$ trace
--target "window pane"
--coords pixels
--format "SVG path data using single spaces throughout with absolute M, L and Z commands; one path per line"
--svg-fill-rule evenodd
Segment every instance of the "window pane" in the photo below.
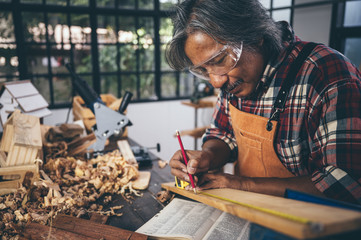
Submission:
M 15 40 L 14 27 L 12 15 L 10 12 L 0 12 L 0 76 L 10 75 L 14 75 L 14 74 L 18 75 L 18 64 L 17 57 Z
M 41 4 L 42 2 L 42 0 L 22 0 L 19 2 L 24 3 L 34 3 Z
M 291 0 L 273 0 L 273 8 L 286 7 L 291 6 Z
M 136 44 L 137 39 L 137 35 L 135 29 L 136 29 L 135 24 L 135 18 L 133 17 L 127 17 L 121 16 L 123 17 L 119 17 L 119 25 L 118 38 L 118 42 L 123 43 L 132 43 Z
M 140 74 L 140 98 L 143 99 L 157 99 L 157 98 L 154 91 L 155 87 L 154 86 L 154 78 L 155 80 L 154 74 Z
M 272 17 L 275 21 L 279 21 L 284 20 L 288 22 L 290 22 L 290 20 L 291 10 L 289 9 L 286 9 L 282 10 L 278 10 L 272 11 Z
M 175 7 L 173 6 L 179 2 L 176 0 L 160 0 L 160 9 L 163 10 L 168 10 L 172 8 L 173 7 Z
M 96 1 L 96 5 L 100 7 L 107 7 L 114 8 L 115 6 L 115 0 L 104 0 L 100 1 Z
M 99 45 L 99 59 L 100 71 L 103 72 L 112 72 L 117 71 L 118 67 L 117 66 L 117 46 L 115 45 Z
M 79 6 L 88 6 L 89 2 L 89 0 L 70 0 L 70 5 Z
M 71 25 L 70 29 L 71 33 L 71 39 L 72 43 L 90 43 L 91 41 L 91 30 L 89 20 L 89 16 L 84 14 L 82 15 L 78 15 L 74 14 L 72 15 L 71 16 Z
M 14 44 L 8 44 L 2 43 L 4 44 L 0 44 L 0 76 L 13 75 L 18 75 L 18 64 L 17 60 L 16 51 Z
M 164 71 L 168 71 L 172 70 L 169 65 L 166 61 L 165 56 L 165 52 L 166 46 L 167 45 L 163 44 L 160 49 L 161 49 L 161 70 Z
M 61 77 L 53 77 L 53 84 L 54 98 L 54 102 L 57 103 L 62 103 L 71 101 L 72 92 L 72 88 L 71 81 L 70 77 L 65 77 L 67 78 Z
M 121 95 L 124 96 L 125 92 L 128 91 L 134 94 L 132 99 L 136 100 L 137 84 L 137 80 L 136 75 L 132 74 L 133 75 L 121 75 Z
M 139 9 L 146 9 L 150 10 L 154 9 L 154 1 L 146 0 L 138 0 L 139 2 L 138 1 L 139 7 Z
M 25 49 L 26 51 L 26 55 L 27 59 L 26 60 L 28 71 L 29 73 L 34 74 L 47 74 L 48 72 L 48 66 L 49 64 L 47 55 L 46 50 L 46 45 L 34 45 L 31 44 L 27 45 Z
M 169 74 L 162 74 L 161 79 L 161 87 L 162 97 L 176 97 L 176 93 L 177 83 L 175 74 L 171 73 Z
M 98 18 L 98 22 L 97 35 L 98 43 L 116 43 L 117 39 L 116 30 L 116 26 L 115 22 L 116 18 L 113 16 L 99 16 Z
M 151 71 L 155 69 L 154 52 L 154 45 L 152 45 L 142 44 L 139 50 L 140 61 L 139 66 L 140 64 L 140 71 Z
M 69 43 L 69 28 L 66 19 L 66 14 L 58 13 L 49 13 L 48 16 L 48 27 L 49 41 L 51 42 L 55 42 L 60 44 L 63 43 Z
M 55 5 L 66 6 L 67 4 L 67 0 L 46 0 L 46 4 L 51 5 Z
M 361 1 L 347 1 L 346 3 L 345 14 L 344 25 L 349 27 L 352 26 L 361 26 L 361 16 L 360 12 L 361 8 Z
M 270 9 L 271 5 L 271 0 L 259 0 L 259 1 L 266 9 Z
M 32 80 L 32 82 L 34 86 L 45 99 L 49 104 L 50 102 L 50 97 L 49 82 L 48 78 L 40 77 L 33 77 Z
M 135 71 L 136 69 L 136 53 L 135 49 L 136 49 L 135 45 L 124 45 L 120 47 L 120 65 L 121 71 Z
M 345 42 L 345 56 L 349 58 L 352 62 L 354 64 L 358 67 L 361 66 L 361 38 L 347 38 Z
M 141 38 L 152 39 L 153 42 L 154 36 L 154 23 L 153 18 L 147 17 L 142 17 L 144 18 L 139 18 L 139 24 L 140 28 L 137 31 L 138 36 Z
M 160 38 L 161 43 L 167 43 L 172 39 L 173 31 L 173 26 L 172 22 L 170 18 L 161 18 L 160 21 L 160 28 L 159 32 Z
M 168 43 L 172 38 L 173 30 L 173 26 L 170 18 L 161 18 L 160 21 L 160 30 L 159 30 L 161 45 L 160 47 L 161 51 L 161 70 L 171 70 L 165 59 L 165 55 L 166 43 Z
M 194 77 L 191 73 L 187 72 L 182 72 L 180 75 L 180 96 L 187 96 L 191 95 L 191 94 L 194 90 Z
M 118 5 L 119 8 L 124 9 L 134 9 L 135 7 L 135 0 L 119 0 Z
M 71 50 L 62 48 L 62 45 L 52 45 L 51 48 L 51 65 L 52 73 L 54 74 L 58 74 L 69 73 L 65 66 L 66 63 L 70 62 L 70 51 Z
M 116 75 L 113 75 L 109 76 L 102 76 L 101 79 L 101 92 L 107 94 L 111 94 L 115 96 L 116 98 L 118 95 L 118 86 L 117 77 Z
M 45 24 L 44 21 L 44 17 L 42 13 L 30 12 L 24 12 L 22 16 L 23 18 L 23 25 L 25 41 L 32 42 L 45 42 L 46 32 Z
M 91 51 L 91 47 L 88 45 L 83 45 L 77 44 L 76 46 L 75 44 L 74 55 L 74 64 L 77 72 L 82 73 L 91 73 L 92 71 L 92 66 Z
M 0 43 L 6 43 L 15 42 L 14 26 L 13 22 L 13 18 L 11 12 L 6 12 L 0 12 Z

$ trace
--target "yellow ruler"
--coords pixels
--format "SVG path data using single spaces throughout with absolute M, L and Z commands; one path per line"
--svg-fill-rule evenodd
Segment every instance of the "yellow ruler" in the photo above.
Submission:
M 285 213 L 270 209 L 257 206 L 245 203 L 243 203 L 230 199 L 216 195 L 208 193 L 202 192 L 198 192 L 198 194 L 200 194 L 208 196 L 215 198 L 233 203 L 239 205 L 270 214 L 287 219 L 304 224 L 313 224 L 312 221 L 306 218 L 301 217 Z

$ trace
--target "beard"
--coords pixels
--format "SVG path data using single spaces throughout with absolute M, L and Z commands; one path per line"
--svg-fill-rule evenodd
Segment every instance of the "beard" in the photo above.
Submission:
M 225 84 L 225 85 L 221 87 L 221 90 L 226 92 L 229 93 L 238 86 L 245 81 L 242 79 L 240 79 L 235 82 L 231 84 Z

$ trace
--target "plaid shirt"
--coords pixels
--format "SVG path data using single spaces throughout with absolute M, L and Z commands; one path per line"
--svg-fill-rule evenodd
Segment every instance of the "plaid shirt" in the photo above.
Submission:
M 317 188 L 327 196 L 336 199 L 361 204 L 361 74 L 354 65 L 340 53 L 323 45 L 317 45 L 298 73 L 285 105 L 285 111 L 280 114 L 279 126 L 275 142 L 275 151 L 279 158 L 286 168 L 296 176 L 312 175 L 312 180 Z M 276 97 L 292 63 L 306 43 L 294 36 L 291 29 L 288 33 L 290 40 L 286 42 L 286 48 L 277 59 L 270 62 L 266 67 L 260 82 L 252 96 L 242 99 L 224 92 L 220 92 L 211 125 L 203 137 L 203 142 L 213 138 L 221 139 L 231 148 L 233 157 L 237 157 L 237 145 L 230 122 L 229 108 L 228 101 L 242 111 L 269 118 Z

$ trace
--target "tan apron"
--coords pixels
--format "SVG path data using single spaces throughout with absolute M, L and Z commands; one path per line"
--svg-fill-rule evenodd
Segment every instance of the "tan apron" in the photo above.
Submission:
M 230 108 L 230 115 L 232 120 L 232 124 L 238 147 L 238 160 L 235 164 L 235 175 L 250 177 L 275 177 L 282 178 L 295 177 L 281 162 L 275 152 L 274 147 L 274 139 L 276 128 L 275 126 L 270 132 L 265 129 L 268 121 L 268 118 L 240 111 L 231 104 L 229 104 Z M 271 122 L 276 125 L 276 120 Z
M 304 62 L 317 44 L 312 42 L 305 44 L 290 67 L 289 73 L 287 75 L 275 100 L 270 119 L 260 116 L 244 112 L 239 110 L 230 103 L 229 103 L 233 129 L 238 147 L 238 159 L 235 165 L 235 174 L 239 176 L 254 177 L 273 177 L 284 178 L 295 177 L 281 162 L 274 150 L 274 140 L 280 113 L 284 111 L 287 98 L 293 83 Z

